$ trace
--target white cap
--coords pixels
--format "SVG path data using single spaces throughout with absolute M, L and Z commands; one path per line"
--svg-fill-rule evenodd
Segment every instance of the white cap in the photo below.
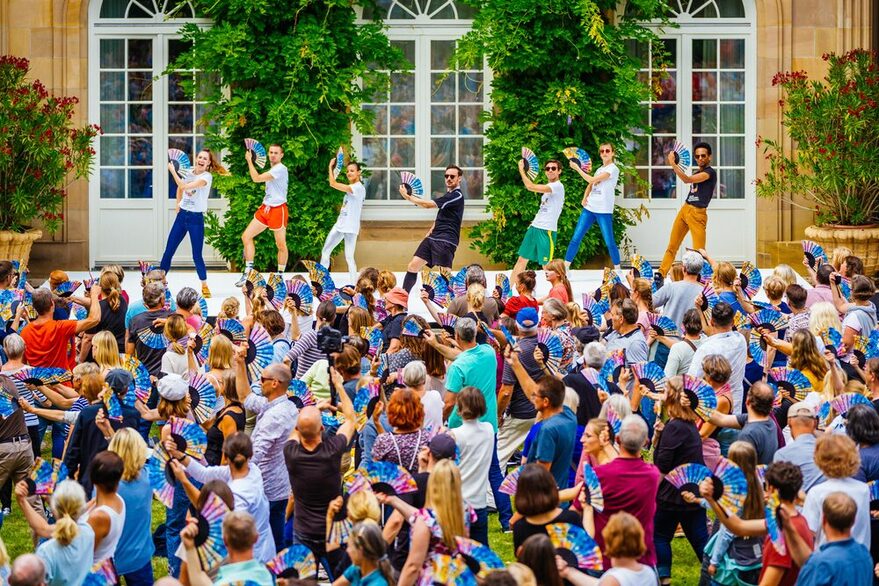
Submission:
M 170 401 L 178 401 L 183 399 L 189 392 L 189 385 L 179 374 L 168 374 L 159 380 L 157 386 L 158 392 L 161 397 Z

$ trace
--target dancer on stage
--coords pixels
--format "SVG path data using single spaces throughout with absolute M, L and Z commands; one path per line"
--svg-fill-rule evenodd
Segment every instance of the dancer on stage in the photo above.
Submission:
M 710 166 L 712 153 L 711 145 L 701 141 L 694 146 L 694 158 L 700 170 L 689 177 L 677 165 L 674 152 L 669 153 L 667 159 L 678 179 L 691 186 L 685 203 L 680 209 L 673 223 L 668 246 L 655 279 L 661 283 L 671 266 L 684 237 L 690 232 L 692 240 L 692 248 L 696 250 L 704 249 L 706 244 L 707 208 L 714 194 L 717 181 L 717 172 Z
M 620 172 L 614 160 L 614 149 L 611 144 L 605 143 L 598 146 L 602 165 L 592 176 L 582 169 L 576 161 L 570 161 L 570 165 L 589 185 L 584 193 L 581 213 L 572 238 L 565 255 L 565 266 L 568 270 L 577 253 L 583 238 L 594 223 L 598 223 L 603 239 L 609 253 L 614 269 L 620 270 L 620 256 L 613 230 L 613 215 L 615 195 Z M 591 163 L 588 170 L 591 171 Z
M 553 256 L 558 220 L 563 208 L 565 195 L 564 185 L 559 181 L 562 170 L 560 162 L 554 159 L 547 160 L 544 169 L 549 183 L 545 184 L 536 184 L 526 175 L 525 159 L 519 159 L 519 172 L 525 188 L 529 191 L 542 194 L 540 206 L 538 211 L 526 232 L 518 251 L 519 257 L 512 270 L 510 278 L 510 282 L 516 282 L 516 276 L 526 268 L 529 260 L 535 261 L 542 266 L 547 264 Z
M 402 288 L 409 292 L 416 282 L 418 273 L 424 266 L 432 267 L 436 266 L 451 269 L 453 261 L 459 241 L 465 201 L 460 186 L 462 175 L 461 167 L 450 165 L 445 170 L 444 177 L 447 190 L 445 194 L 435 200 L 423 199 L 408 193 L 404 185 L 400 186 L 399 191 L 402 197 L 416 205 L 425 208 L 438 208 L 436 219 L 431 229 L 419 245 L 408 265 Z
M 365 188 L 361 181 L 361 169 L 359 163 L 351 162 L 346 166 L 346 176 L 348 180 L 348 184 L 339 183 L 336 179 L 336 158 L 330 160 L 329 171 L 329 184 L 332 188 L 345 193 L 343 204 L 336 222 L 326 237 L 321 256 L 320 264 L 329 268 L 331 254 L 338 244 L 344 240 L 344 251 L 348 267 L 350 282 L 355 285 L 358 272 L 355 259 L 355 251 L 360 225 L 361 212 L 365 196 Z
M 252 181 L 265 184 L 265 196 L 262 203 L 242 235 L 244 250 L 245 270 L 235 287 L 244 287 L 248 271 L 253 268 L 253 260 L 255 253 L 254 238 L 267 229 L 272 230 L 278 250 L 277 257 L 277 269 L 280 274 L 285 270 L 288 256 L 286 240 L 286 227 L 288 220 L 287 194 L 288 186 L 288 170 L 281 162 L 284 153 L 281 145 L 273 144 L 269 147 L 268 156 L 271 167 L 266 173 L 258 173 L 253 163 L 253 152 L 247 149 L 245 156 Z
M 204 214 L 207 210 L 208 201 L 212 183 L 212 173 L 223 175 L 229 174 L 210 149 L 203 149 L 197 155 L 194 169 L 181 179 L 173 163 L 169 162 L 168 169 L 177 186 L 176 197 L 176 217 L 169 233 L 160 267 L 166 274 L 170 271 L 172 259 L 185 235 L 189 233 L 193 260 L 198 276 L 202 284 L 201 289 L 203 298 L 210 298 L 211 293 L 207 283 L 207 275 L 205 263 L 203 259 L 204 229 Z

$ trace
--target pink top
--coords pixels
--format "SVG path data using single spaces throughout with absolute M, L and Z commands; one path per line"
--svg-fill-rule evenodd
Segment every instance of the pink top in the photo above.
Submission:
M 828 302 L 832 303 L 832 293 L 830 287 L 827 285 L 819 285 L 807 291 L 806 308 L 809 308 L 816 303 L 821 302 Z
M 550 291 L 548 297 L 556 298 L 565 304 L 571 302 L 565 287 L 562 283 L 557 283 Z

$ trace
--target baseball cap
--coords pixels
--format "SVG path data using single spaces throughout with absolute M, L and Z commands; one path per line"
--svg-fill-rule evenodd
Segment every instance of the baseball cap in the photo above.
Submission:
M 182 400 L 188 393 L 189 389 L 189 385 L 179 374 L 168 374 L 158 381 L 157 387 L 159 395 L 163 398 L 170 401 L 177 401 Z
M 131 373 L 126 370 L 118 368 L 116 368 L 108 371 L 108 372 L 105 376 L 105 382 L 113 391 L 117 395 L 123 395 L 128 392 L 130 386 L 133 381 Z
M 585 345 L 591 342 L 598 341 L 600 338 L 600 331 L 594 326 L 590 325 L 588 326 L 584 326 L 572 329 L 572 332 L 579 342 Z
M 532 307 L 526 307 L 521 309 L 517 312 L 516 321 L 520 329 L 523 330 L 529 331 L 536 328 L 539 323 L 538 314 L 536 309 Z
M 441 433 L 433 437 L 428 444 L 428 447 L 430 451 L 437 460 L 446 459 L 454 459 L 456 454 L 456 442 L 449 434 Z
M 809 393 L 803 401 L 797 402 L 790 406 L 788 413 L 788 418 L 799 416 L 814 418 L 818 417 L 820 399 L 817 393 Z

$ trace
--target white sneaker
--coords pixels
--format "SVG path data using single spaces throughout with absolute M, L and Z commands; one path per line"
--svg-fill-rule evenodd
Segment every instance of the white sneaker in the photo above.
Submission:
M 565 259 L 564 263 L 566 271 L 569 271 L 571 266 L 571 262 L 566 260 Z
M 244 286 L 247 281 L 247 273 L 248 272 L 244 271 L 241 276 L 240 279 L 233 285 L 237 288 L 240 288 Z

